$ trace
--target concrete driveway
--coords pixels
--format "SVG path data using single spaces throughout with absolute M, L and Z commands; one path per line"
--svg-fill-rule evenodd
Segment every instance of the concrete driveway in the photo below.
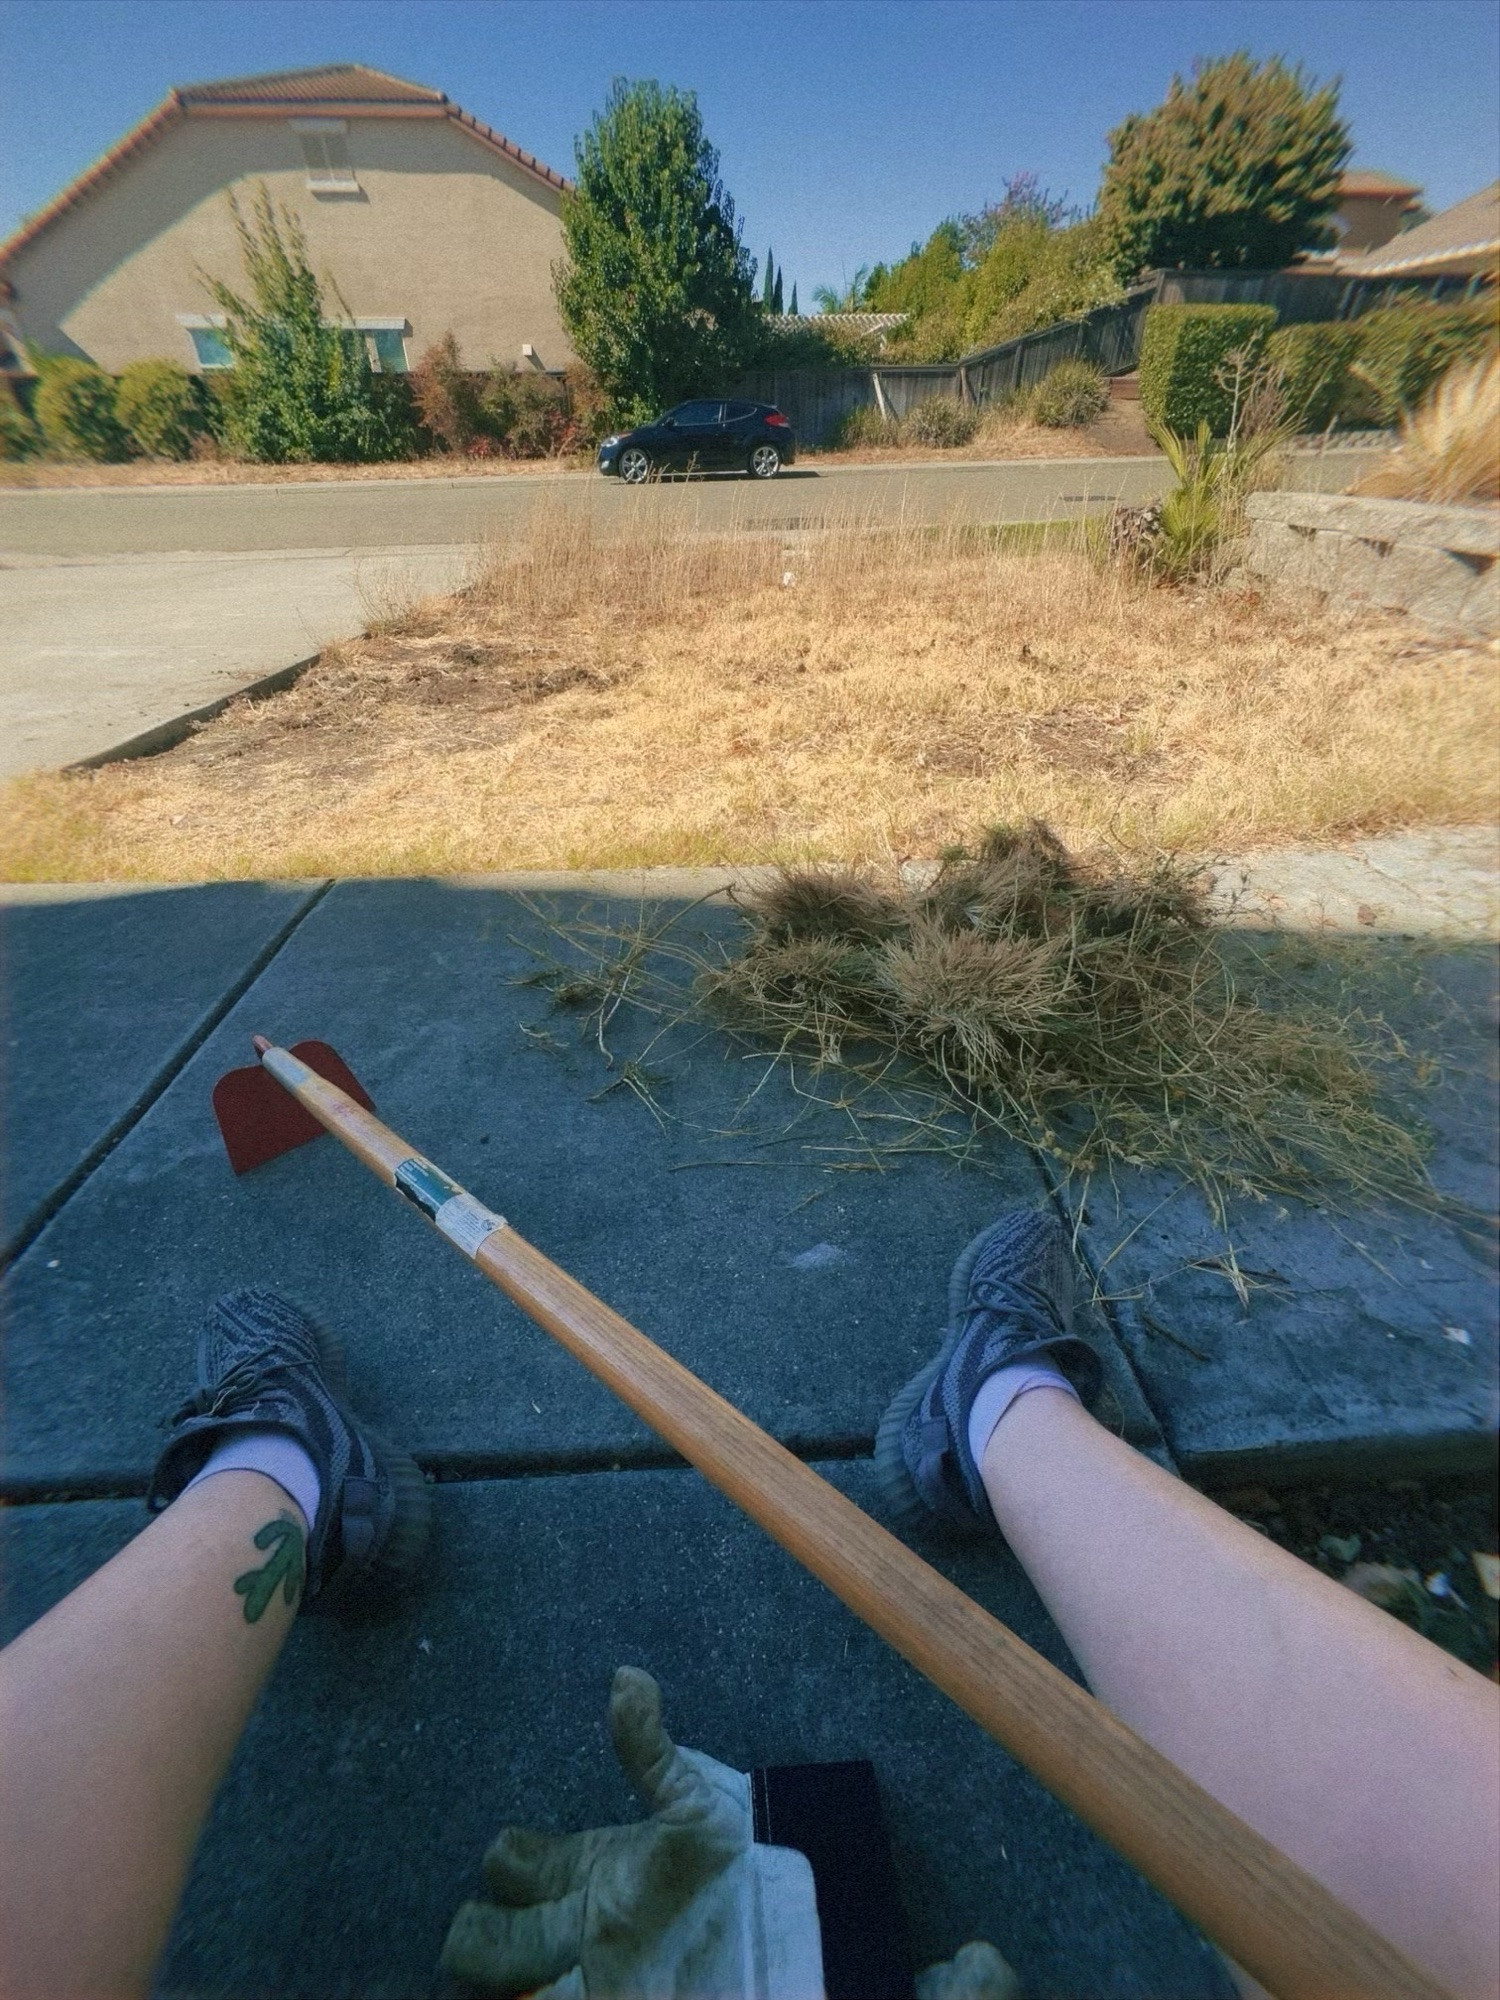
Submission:
M 1163 460 L 1119 459 L 793 468 L 769 486 L 736 480 L 674 482 L 635 492 L 587 473 L 555 472 L 450 480 L 376 480 L 255 486 L 0 491 L 0 777 L 99 756 L 310 657 L 329 641 L 360 631 L 384 605 L 456 584 L 474 546 L 515 534 L 541 509 L 562 509 L 608 532 L 650 520 L 716 533 L 736 528 L 804 530 L 850 522 L 863 525 L 1018 522 L 1065 518 L 1120 500 L 1138 503 L 1162 490 Z M 1298 459 L 1294 484 L 1339 489 L 1368 454 L 1337 452 Z
M 289 548 L 257 552 L 0 557 L 0 778 L 68 764 L 112 750 L 311 657 L 334 639 L 359 631 L 385 606 L 423 592 L 451 588 L 462 580 L 470 550 L 435 544 L 411 549 Z

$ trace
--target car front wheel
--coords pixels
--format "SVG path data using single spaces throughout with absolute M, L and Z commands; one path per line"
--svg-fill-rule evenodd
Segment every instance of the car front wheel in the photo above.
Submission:
M 650 476 L 651 466 L 647 453 L 639 447 L 631 447 L 622 454 L 619 463 L 619 476 L 625 483 L 636 484 L 646 483 Z
M 760 443 L 753 448 L 748 458 L 748 472 L 751 477 L 764 480 L 774 478 L 781 468 L 781 458 L 778 449 L 769 443 Z

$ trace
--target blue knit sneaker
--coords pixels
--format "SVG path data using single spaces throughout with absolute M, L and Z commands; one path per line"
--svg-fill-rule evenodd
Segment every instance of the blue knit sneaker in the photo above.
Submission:
M 1102 1366 L 1093 1348 L 1073 1333 L 1074 1260 L 1067 1235 L 1051 1210 L 1007 1212 L 973 1239 L 958 1258 L 950 1278 L 948 1330 L 937 1354 L 895 1397 L 878 1427 L 875 1457 L 877 1481 L 900 1527 L 914 1529 L 941 1524 L 969 1534 L 999 1532 L 967 1440 L 969 1417 L 976 1393 L 986 1377 L 1018 1362 L 1046 1357 L 1073 1383 L 1086 1407 L 1094 1407 L 1102 1386 Z
M 198 1332 L 195 1392 L 170 1420 L 174 1431 L 155 1468 L 147 1496 L 148 1508 L 158 1512 L 178 1496 L 217 1446 L 241 1431 L 268 1430 L 291 1436 L 309 1455 L 318 1473 L 321 1489 L 317 1517 L 310 1525 L 301 1608 L 359 1617 L 376 1611 L 417 1572 L 425 1549 L 430 1513 L 428 1489 L 416 1464 L 358 1419 L 346 1404 L 347 1371 L 342 1342 L 287 1301 L 270 1291 L 249 1290 L 223 1296 L 210 1308 Z

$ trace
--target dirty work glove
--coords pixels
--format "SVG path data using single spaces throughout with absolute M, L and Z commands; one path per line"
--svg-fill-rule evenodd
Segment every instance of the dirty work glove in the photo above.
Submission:
M 977 1941 L 964 1945 L 952 1960 L 931 1967 L 917 1976 L 915 1984 L 916 2000 L 1021 2000 L 1021 1987 L 1017 1975 L 994 1947 L 985 1942 Z
M 620 1667 L 609 1699 L 611 1731 L 618 1760 L 650 1811 L 645 1821 L 558 1837 L 517 1827 L 503 1829 L 484 1858 L 486 1901 L 465 1903 L 452 1924 L 441 1956 L 444 1971 L 500 1995 L 537 1994 L 537 2000 L 782 2000 L 823 2000 L 822 1957 L 811 1868 L 803 1854 L 754 1843 L 750 1779 L 697 1751 L 674 1746 L 662 1726 L 660 1687 L 640 1669 Z

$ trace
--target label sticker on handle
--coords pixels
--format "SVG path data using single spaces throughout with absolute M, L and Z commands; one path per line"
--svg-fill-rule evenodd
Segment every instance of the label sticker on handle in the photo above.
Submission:
M 443 1203 L 433 1218 L 436 1228 L 468 1256 L 474 1256 L 484 1241 L 494 1232 L 507 1226 L 505 1218 L 491 1211 L 465 1191 Z
M 506 1227 L 505 1219 L 492 1211 L 429 1162 L 411 1157 L 396 1168 L 393 1179 L 396 1190 L 420 1209 L 443 1235 L 469 1256 L 473 1256 L 483 1241 L 497 1229 Z

